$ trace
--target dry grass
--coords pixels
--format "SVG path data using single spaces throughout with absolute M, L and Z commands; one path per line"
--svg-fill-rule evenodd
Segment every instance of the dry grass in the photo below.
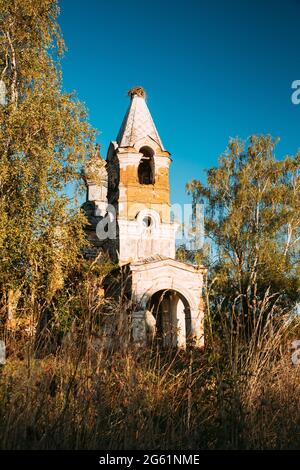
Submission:
M 291 364 L 288 342 L 297 337 L 296 330 L 282 321 L 275 327 L 269 320 L 256 329 L 247 344 L 242 339 L 237 326 L 234 330 L 224 322 L 223 341 L 213 337 L 207 339 L 208 346 L 205 352 L 192 351 L 163 354 L 153 350 L 139 351 L 129 344 L 120 352 L 119 348 L 101 349 L 89 328 L 73 335 L 63 343 L 58 352 L 41 359 L 35 359 L 28 337 L 22 347 L 21 340 L 12 347 L 7 364 L 1 369 L 0 386 L 0 445 L 2 449 L 228 449 L 300 449 L 300 368 Z

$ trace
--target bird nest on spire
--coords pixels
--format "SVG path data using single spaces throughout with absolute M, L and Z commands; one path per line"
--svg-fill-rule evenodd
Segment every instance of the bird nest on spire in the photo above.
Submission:
M 132 88 L 128 91 L 128 94 L 132 99 L 134 95 L 136 95 L 145 98 L 146 98 L 146 93 L 143 87 L 137 86 L 136 86 Z

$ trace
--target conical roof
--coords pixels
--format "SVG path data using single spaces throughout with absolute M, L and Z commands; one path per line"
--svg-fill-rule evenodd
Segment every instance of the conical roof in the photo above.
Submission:
M 131 98 L 130 104 L 117 137 L 117 142 L 120 147 L 133 147 L 137 141 L 148 136 L 151 138 L 164 150 L 163 145 L 147 105 L 145 98 L 145 90 L 141 87 L 136 87 L 128 91 L 128 93 Z

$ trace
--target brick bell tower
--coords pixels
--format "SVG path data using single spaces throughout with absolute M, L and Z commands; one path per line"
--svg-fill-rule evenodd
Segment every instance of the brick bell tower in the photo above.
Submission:
M 175 233 L 178 225 L 170 222 L 170 194 L 169 179 L 170 153 L 165 150 L 147 105 L 145 92 L 142 87 L 133 87 L 128 93 L 130 100 L 130 104 L 115 142 L 111 142 L 107 158 L 108 186 L 107 202 L 115 207 L 117 221 L 117 235 L 113 249 L 113 258 L 118 259 L 120 265 L 157 255 L 175 258 Z
M 203 321 L 204 317 L 202 291 L 206 268 L 202 266 L 195 266 L 175 259 L 175 235 L 178 225 L 171 222 L 170 204 L 169 169 L 171 161 L 169 152 L 164 148 L 148 108 L 144 88 L 134 87 L 128 92 L 130 103 L 116 140 L 110 143 L 106 161 L 103 161 L 98 152 L 86 166 L 87 200 L 84 207 L 90 223 L 87 231 L 88 237 L 97 249 L 109 252 L 110 256 L 120 266 L 109 279 L 114 289 L 119 293 L 123 272 L 129 274 L 128 293 L 132 302 L 132 337 L 134 342 L 145 345 L 147 341 L 147 320 L 150 311 L 156 325 L 156 340 L 164 347 L 178 347 L 185 348 L 189 343 L 200 348 L 204 343 Z M 101 240 L 96 229 L 108 217 L 116 229 L 111 237 Z

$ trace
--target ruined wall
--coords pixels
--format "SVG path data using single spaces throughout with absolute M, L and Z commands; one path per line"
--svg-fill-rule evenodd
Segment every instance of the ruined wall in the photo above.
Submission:
M 171 258 L 175 257 L 175 225 L 170 221 L 169 170 L 170 160 L 168 152 L 156 149 L 157 153 L 153 153 L 153 162 L 154 184 L 143 184 L 139 182 L 138 170 L 140 162 L 144 155 L 135 148 L 119 148 L 117 143 L 112 142 L 110 146 L 107 159 L 108 183 L 108 203 L 114 207 L 117 219 L 117 240 L 110 242 L 118 256 L 121 264 L 158 253 Z M 151 226 L 148 230 L 144 230 L 142 215 L 151 219 Z
M 133 300 L 136 305 L 135 323 L 138 327 L 138 322 L 143 322 L 143 313 L 149 304 L 150 299 L 158 292 L 162 290 L 170 290 L 180 294 L 184 298 L 188 305 L 190 310 L 191 325 L 191 333 L 194 338 L 196 346 L 202 347 L 204 343 L 204 310 L 202 292 L 206 269 L 202 267 L 191 266 L 176 260 L 165 259 L 148 261 L 134 263 L 129 266 L 132 272 L 132 284 Z M 186 333 L 184 325 L 184 310 L 180 301 L 176 307 L 176 321 L 179 328 L 177 342 L 178 346 L 184 346 Z
M 138 167 L 143 155 L 135 150 L 125 151 L 123 150 L 118 152 L 119 168 L 119 183 L 118 212 L 119 218 L 123 219 L 134 220 L 138 212 L 146 207 L 156 210 L 160 215 L 162 222 L 170 223 L 170 199 L 169 170 L 170 161 L 169 156 L 154 154 L 154 174 L 155 180 L 154 184 L 140 184 L 138 177 Z

